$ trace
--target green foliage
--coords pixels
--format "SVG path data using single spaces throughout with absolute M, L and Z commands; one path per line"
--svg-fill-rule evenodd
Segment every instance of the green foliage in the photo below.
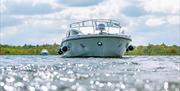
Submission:
M 138 46 L 134 49 L 136 50 L 130 51 L 129 51 L 125 54 L 128 55 L 180 55 L 180 46 L 172 45 L 174 46 L 168 46 L 164 44 L 158 45 L 154 45 L 150 44 L 147 46 Z
M 47 49 L 50 55 L 57 55 L 57 50 L 59 46 L 60 45 L 55 44 L 51 45 L 48 44 L 44 45 L 26 45 L 26 44 L 22 46 L 16 46 L 4 45 L 0 44 L 0 55 L 39 55 L 42 49 Z M 174 46 L 168 46 L 164 44 L 158 45 L 154 45 L 150 44 L 147 46 L 141 46 L 143 45 L 135 47 L 136 48 L 132 51 L 129 51 L 124 54 L 128 55 L 180 55 L 180 46 L 172 45 Z
M 51 45 L 45 44 L 47 45 L 26 45 L 26 44 L 22 46 L 16 46 L 4 45 L 0 44 L 0 55 L 39 55 L 41 53 L 42 49 L 47 49 L 50 55 L 57 55 L 57 50 L 59 46 L 60 45 L 55 44 Z

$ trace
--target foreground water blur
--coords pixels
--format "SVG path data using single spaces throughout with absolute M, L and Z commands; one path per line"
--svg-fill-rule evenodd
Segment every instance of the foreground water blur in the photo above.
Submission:
M 180 91 L 180 56 L 133 56 L 121 58 L 62 58 L 59 56 L 0 56 L 0 91 Z

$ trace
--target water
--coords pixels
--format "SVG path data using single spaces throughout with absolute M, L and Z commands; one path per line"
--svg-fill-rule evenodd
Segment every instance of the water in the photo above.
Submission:
M 180 56 L 135 56 L 125 57 L 121 59 L 117 58 L 62 58 L 58 56 L 0 56 L 0 91 L 180 91 Z

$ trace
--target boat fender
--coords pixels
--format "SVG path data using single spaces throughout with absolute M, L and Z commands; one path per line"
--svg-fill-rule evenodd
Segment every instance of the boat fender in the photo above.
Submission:
M 68 49 L 68 47 L 67 46 L 63 46 L 61 49 L 62 52 L 66 52 Z
M 131 51 L 134 50 L 134 47 L 131 45 L 129 45 L 127 49 L 127 51 Z
M 60 49 L 59 48 L 58 53 L 59 55 L 63 54 L 62 50 Z

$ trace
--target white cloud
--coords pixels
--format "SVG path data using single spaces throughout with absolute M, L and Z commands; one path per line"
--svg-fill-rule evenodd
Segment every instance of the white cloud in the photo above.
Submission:
M 26 25 L 37 25 L 35 26 L 39 27 L 39 25 L 53 26 L 57 26 L 65 28 L 64 26 L 68 26 L 68 24 L 73 22 L 74 21 L 78 21 L 86 19 L 105 18 L 113 18 L 117 19 L 121 17 L 120 13 L 123 8 L 128 5 L 128 3 L 122 0 L 108 0 L 108 1 L 100 3 L 99 5 L 90 7 L 82 8 L 84 7 L 78 7 L 68 8 L 68 7 L 63 10 L 62 11 L 48 14 L 40 15 L 14 15 L 13 17 L 18 19 L 23 20 Z
M 139 32 L 137 31 L 132 34 L 133 35 L 132 38 L 133 41 L 132 42 L 133 45 L 148 45 L 149 43 L 154 44 L 160 44 L 164 43 L 170 45 L 175 45 L 173 44 L 179 45 L 180 37 L 179 38 L 180 31 L 176 29 L 175 29 L 171 26 L 163 26 L 166 27 L 160 30 L 157 28 L 149 28 L 149 30 L 147 29 L 148 30 L 144 30 L 144 32 Z M 155 30 L 156 31 L 151 31 L 151 30 Z M 165 29 L 166 28 L 168 29 Z
M 146 45 L 147 45 L 147 40 L 149 40 L 147 36 L 143 36 L 136 33 L 136 36 L 132 36 L 132 43 L 130 44 L 138 46 L 136 45 L 143 45 L 141 44 Z
M 156 27 L 160 26 L 164 24 L 171 25 L 171 24 L 174 25 L 179 25 L 180 23 L 180 16 L 174 15 L 167 15 L 169 16 L 164 16 L 160 17 L 156 16 L 151 16 L 146 18 L 147 20 L 145 22 L 146 25 L 150 27 Z
M 37 20 L 33 19 L 28 19 L 23 22 L 26 24 L 26 25 L 39 27 L 43 25 L 43 26 L 47 26 L 56 25 L 58 24 L 58 22 L 54 20 L 50 20 L 46 19 L 48 20 L 42 19 L 44 20 L 35 19 Z
M 156 18 L 149 18 L 145 23 L 146 25 L 150 27 L 154 27 L 159 26 L 166 23 L 164 19 L 165 18 L 154 17 Z
M 45 4 L 43 5 L 48 5 L 53 9 L 60 8 L 64 8 L 65 6 L 57 2 L 57 0 L 3 0 L 0 2 L 5 3 L 3 4 L 7 6 L 7 10 L 9 6 L 14 5 L 22 5 L 23 8 L 23 5 L 27 5 L 27 6 L 31 5 L 32 7 L 36 7 L 34 6 Z M 16 8 L 15 6 L 14 8 Z
M 5 12 L 7 8 L 2 0 L 1 2 L 0 0 L 0 13 L 1 13 Z
M 39 4 L 47 4 L 53 7 L 58 7 L 59 4 L 58 4 L 56 0 L 1 0 L 4 2 L 8 2 L 9 4 L 9 2 L 23 4 L 32 4 L 30 5 L 35 6 Z
M 39 20 L 45 23 L 49 22 L 53 20 L 55 21 L 59 20 L 59 22 L 64 22 L 61 24 L 66 24 L 78 20 L 90 19 L 95 18 L 108 18 L 113 19 L 111 18 L 118 19 L 122 16 L 120 14 L 124 7 L 126 7 L 128 4 L 129 3 L 123 0 L 108 0 L 106 1 L 101 3 L 96 6 L 86 7 L 87 8 L 81 7 L 72 7 L 74 8 L 68 7 L 64 8 L 63 10 L 58 12 L 46 14 L 32 15 L 11 15 L 14 17 L 22 20 L 27 22 L 28 21 L 35 22 L 36 24 L 38 20 Z M 55 0 L 16 0 L 13 2 L 22 3 L 28 3 L 33 2 L 34 4 L 32 5 L 36 5 L 42 3 L 49 3 L 47 4 L 55 3 Z M 48 20 L 46 22 L 42 21 L 44 20 Z
M 0 38 L 7 37 L 15 36 L 16 35 L 20 33 L 21 32 L 23 31 L 21 30 L 16 27 L 7 27 L 2 29 L 1 28 L 0 34 Z
M 49 36 L 45 35 L 44 37 L 38 37 L 36 36 L 32 38 L 29 38 L 23 39 L 21 44 L 19 45 L 26 44 L 34 44 L 32 45 L 37 44 L 52 44 L 56 43 L 60 44 L 61 40 L 63 37 L 64 36 L 58 35 L 47 35 Z M 37 39 L 38 39 L 38 40 L 37 41 Z
M 123 0 L 107 0 L 107 1 L 100 3 L 96 6 L 88 7 L 85 8 L 81 7 L 75 7 L 71 8 L 71 7 L 65 9 L 60 13 L 60 17 L 62 14 L 62 16 L 66 16 L 67 18 L 67 15 L 69 19 L 81 20 L 85 19 L 98 18 L 119 18 L 119 15 L 122 10 L 127 4 L 127 2 Z
M 141 2 L 141 4 L 147 12 L 155 12 L 166 13 L 175 14 L 179 14 L 180 13 L 180 9 L 179 4 L 180 4 L 180 0 L 140 0 Z
M 64 6 L 56 2 L 58 1 L 55 0 L 31 0 L 33 4 L 32 5 L 34 6 L 38 4 L 48 4 L 53 8 L 61 7 Z M 24 1 L 25 0 L 23 0 L 23 1 Z
M 96 5 L 104 1 L 105 0 L 59 0 L 57 1 L 67 6 L 74 7 L 84 7 Z
M 176 15 L 178 16 L 175 15 L 173 16 L 168 16 L 167 15 L 166 20 L 169 24 L 173 24 L 180 25 L 180 16 Z

